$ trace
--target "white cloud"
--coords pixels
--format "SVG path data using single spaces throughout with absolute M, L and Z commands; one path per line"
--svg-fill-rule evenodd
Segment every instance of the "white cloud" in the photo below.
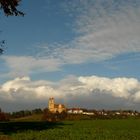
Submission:
M 4 60 L 6 65 L 9 69 L 9 73 L 4 74 L 6 75 L 1 75 L 3 76 L 12 77 L 28 75 L 32 73 L 43 72 L 57 71 L 60 70 L 60 65 L 61 67 L 62 63 L 59 59 L 51 58 L 46 58 L 44 57 L 38 58 L 31 56 L 3 56 L 0 58 Z
M 104 3 L 102 0 L 94 1 L 86 1 L 82 0 L 78 1 L 73 1 L 69 2 L 66 0 L 65 7 L 66 10 L 75 17 L 75 31 L 78 35 L 72 41 L 65 44 L 54 44 L 59 47 L 51 48 L 50 52 L 50 56 L 58 58 L 68 64 L 73 64 L 84 63 L 88 61 L 94 62 L 97 61 L 102 61 L 107 59 L 111 59 L 111 58 L 121 54 L 135 52 L 140 52 L 140 42 L 139 38 L 140 34 L 140 27 L 139 29 L 140 21 L 140 5 L 135 6 L 133 2 L 121 2 L 119 3 L 113 0 L 106 0 Z M 46 49 L 48 52 L 49 48 L 47 44 Z M 119 5 L 118 8 L 114 6 Z
M 111 78 L 94 76 L 82 77 L 70 76 L 58 82 L 43 81 L 33 81 L 28 77 L 23 77 L 12 80 L 6 82 L 0 86 L 0 102 L 1 100 L 0 106 L 4 107 L 4 108 L 9 105 L 6 104 L 11 104 L 10 106 L 12 109 L 12 104 L 21 106 L 21 109 L 26 108 L 25 105 L 31 106 L 35 103 L 34 107 L 38 107 L 38 104 L 44 104 L 44 102 L 47 107 L 48 98 L 53 96 L 57 100 L 63 100 L 63 102 L 70 106 L 77 105 L 84 107 L 101 107 L 103 108 L 107 106 L 111 108 L 120 108 L 125 107 L 129 108 L 132 103 L 134 108 L 139 108 L 138 104 L 140 103 L 140 83 L 137 79 L 133 78 L 124 78 L 126 77 L 118 78 Z M 17 106 L 13 109 L 16 110 Z M 114 102 L 116 104 L 113 106 Z
M 140 102 L 140 91 L 139 91 L 135 93 L 133 97 L 135 102 Z
M 9 81 L 3 84 L 1 88 L 2 91 L 8 92 L 12 89 L 14 89 L 14 91 L 16 91 L 20 88 L 26 88 L 26 82 L 27 84 L 30 80 L 30 78 L 28 77 L 23 77 L 21 78 L 17 78 L 12 81 Z
M 25 102 L 31 102 L 42 101 L 47 100 L 50 95 L 52 94 L 56 96 L 57 96 L 57 92 L 50 86 L 51 82 L 43 81 L 31 81 L 29 77 L 23 77 L 19 78 L 16 78 L 16 79 L 5 82 L 0 88 L 0 92 L 1 100 L 8 100 L 14 102 L 20 101 Z M 7 94 L 10 98 L 6 98 Z M 6 94 L 5 95 L 5 96 L 2 95 Z
M 137 79 L 131 78 L 116 78 L 112 79 L 104 77 L 90 76 L 92 77 L 79 77 L 79 81 L 84 84 L 83 87 L 84 88 L 88 89 L 89 91 L 93 91 L 97 89 L 104 93 L 105 92 L 106 94 L 110 94 L 115 97 L 127 98 L 125 99 L 127 99 L 136 94 L 137 93 L 135 92 L 140 90 L 140 83 Z

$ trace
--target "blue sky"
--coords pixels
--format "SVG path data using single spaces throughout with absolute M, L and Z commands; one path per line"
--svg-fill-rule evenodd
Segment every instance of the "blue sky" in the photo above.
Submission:
M 26 82 L 31 86 L 38 88 L 45 86 L 45 90 L 41 92 L 49 92 L 43 95 L 34 89 L 33 94 L 36 97 L 36 94 L 40 94 L 41 98 L 45 97 L 46 101 L 51 96 L 53 96 L 51 92 L 46 89 L 46 86 L 55 91 L 53 92 L 60 91 L 56 94 L 56 99 L 65 102 L 70 105 L 85 106 L 94 108 L 95 104 L 92 104 L 93 101 L 97 104 L 97 100 L 104 103 L 103 106 L 96 104 L 96 108 L 102 108 L 105 106 L 107 108 L 122 108 L 131 108 L 136 109 L 140 107 L 139 103 L 140 99 L 139 85 L 140 83 L 140 66 L 139 62 L 140 58 L 140 0 L 86 0 L 59 0 L 61 1 L 53 0 L 30 1 L 24 0 L 20 3 L 19 9 L 25 12 L 25 17 L 5 17 L 1 11 L 0 16 L 1 20 L 0 25 L 2 31 L 1 38 L 6 40 L 6 49 L 4 54 L 0 56 L 0 63 L 1 67 L 0 72 L 0 81 L 1 85 L 0 90 L 2 101 L 1 105 L 4 109 L 11 110 L 10 105 L 4 105 L 7 104 L 18 104 L 20 109 L 25 108 L 25 102 L 29 102 L 25 97 L 32 91 L 23 88 Z M 79 93 L 80 91 L 74 90 L 72 94 L 67 93 L 73 86 L 78 87 L 82 90 L 86 85 L 85 95 L 83 92 L 80 99 Z M 112 82 L 121 80 L 118 84 L 118 88 L 116 90 L 116 82 L 113 85 L 114 88 L 109 88 L 105 86 L 105 78 Z M 21 90 L 23 90 L 21 98 L 23 99 L 23 103 L 19 106 L 18 97 Z M 80 77 L 91 80 L 89 84 L 79 80 Z M 126 81 L 131 83 L 126 89 L 121 87 Z M 28 104 L 31 107 L 35 107 L 34 102 L 36 102 L 35 98 L 32 98 L 33 102 Z M 67 98 L 71 95 L 73 97 L 77 97 L 78 101 L 74 102 L 71 98 Z M 45 104 L 43 100 L 38 100 L 38 105 L 42 106 Z M 112 98 L 117 104 L 108 103 L 108 99 Z M 92 95 L 94 99 L 89 102 L 89 106 L 87 103 Z M 7 95 L 11 96 L 11 100 L 6 100 Z M 96 89 L 98 89 L 99 93 L 97 97 Z M 103 101 L 103 96 L 107 97 L 105 101 Z M 103 94 L 107 92 L 111 93 L 109 95 Z M 63 81 L 67 82 L 65 87 Z M 21 81 L 24 83 L 19 85 Z M 37 86 L 34 82 L 38 82 Z M 14 93 L 10 90 L 14 89 Z M 5 92 L 4 96 L 1 92 Z M 87 95 L 83 102 L 83 98 Z M 40 81 L 43 81 L 40 86 Z M 132 85 L 131 89 L 128 88 Z M 17 81 L 16 78 L 20 78 Z

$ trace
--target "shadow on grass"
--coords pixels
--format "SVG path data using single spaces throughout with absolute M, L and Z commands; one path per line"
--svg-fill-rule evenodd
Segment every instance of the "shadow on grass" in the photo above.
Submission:
M 57 128 L 62 128 L 63 125 L 67 125 L 61 122 L 1 122 L 0 125 L 0 133 L 5 134 L 9 134 L 18 132 L 22 132 L 28 130 L 40 131 L 43 130 Z

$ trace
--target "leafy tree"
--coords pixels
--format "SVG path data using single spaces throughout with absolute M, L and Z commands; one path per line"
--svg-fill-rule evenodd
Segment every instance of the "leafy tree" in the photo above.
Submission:
M 4 12 L 6 16 L 10 16 L 8 15 L 12 16 L 11 15 L 17 16 L 20 15 L 24 16 L 24 13 L 18 10 L 17 9 L 18 4 L 19 6 L 19 2 L 22 0 L 0 0 L 0 7 Z

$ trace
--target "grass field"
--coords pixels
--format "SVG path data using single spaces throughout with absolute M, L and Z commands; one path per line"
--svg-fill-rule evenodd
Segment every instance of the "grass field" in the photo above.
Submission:
M 33 115 L 19 118 L 14 119 L 11 121 L 14 121 L 19 122 L 17 121 L 22 122 L 27 122 L 36 121 L 34 122 L 39 121 L 43 120 L 42 119 L 42 114 L 33 114 Z
M 51 140 L 140 140 L 140 119 L 124 119 L 120 120 L 92 120 L 72 121 L 67 121 L 55 123 L 41 122 L 14 122 L 0 123 L 0 133 L 1 135 L 0 140 Z M 5 137 L 4 139 L 1 137 Z

